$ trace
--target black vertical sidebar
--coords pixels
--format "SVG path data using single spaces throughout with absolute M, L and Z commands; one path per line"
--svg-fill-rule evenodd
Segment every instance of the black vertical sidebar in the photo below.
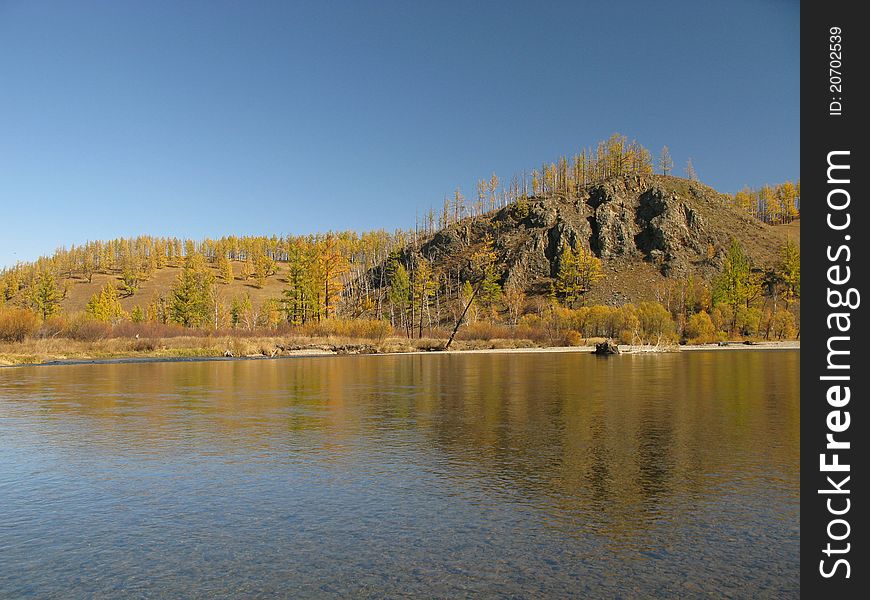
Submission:
M 801 593 L 808 598 L 864 598 L 870 589 L 869 533 L 866 526 L 869 494 L 858 491 L 870 489 L 867 455 L 870 451 L 870 413 L 867 409 L 870 365 L 860 346 L 868 343 L 866 312 L 870 311 L 870 291 L 865 284 L 869 261 L 870 213 L 867 209 L 868 155 L 866 112 L 870 110 L 863 80 L 867 77 L 868 24 L 858 14 L 863 5 L 856 2 L 803 2 L 801 9 L 801 250 L 803 278 L 801 305 Z

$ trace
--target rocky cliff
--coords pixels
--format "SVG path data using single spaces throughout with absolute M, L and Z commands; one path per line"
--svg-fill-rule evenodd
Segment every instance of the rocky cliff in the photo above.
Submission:
M 731 239 L 735 237 L 758 266 L 774 264 L 787 234 L 782 228 L 769 226 L 728 206 L 723 195 L 702 183 L 669 176 L 651 175 L 613 179 L 583 188 L 574 197 L 554 196 L 528 199 L 480 216 L 467 218 L 436 233 L 421 244 L 421 253 L 439 266 L 455 270 L 460 278 L 471 254 L 489 237 L 493 240 L 503 284 L 515 284 L 532 293 L 546 293 L 559 268 L 559 259 L 565 245 L 586 248 L 602 259 L 606 276 L 591 295 L 597 301 L 616 302 L 651 297 L 653 286 L 665 279 L 693 275 L 708 278 L 720 269 Z M 410 250 L 405 257 L 412 260 Z

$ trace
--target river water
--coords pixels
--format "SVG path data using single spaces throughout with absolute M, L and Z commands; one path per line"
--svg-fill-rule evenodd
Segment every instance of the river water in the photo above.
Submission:
M 602 358 L 574 353 L 430 355 L 303 358 L 255 361 L 107 364 L 0 369 L 0 598 L 233 597 L 683 597 L 797 597 L 799 588 L 799 351 L 704 351 Z

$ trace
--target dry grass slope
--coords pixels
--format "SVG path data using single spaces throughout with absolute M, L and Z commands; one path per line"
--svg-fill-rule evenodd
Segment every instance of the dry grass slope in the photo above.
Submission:
M 233 298 L 249 294 L 255 307 L 270 298 L 279 298 L 287 284 L 285 276 L 279 265 L 279 272 L 267 278 L 263 288 L 257 288 L 253 279 L 242 281 L 239 272 L 241 264 L 236 262 L 233 266 L 236 277 L 230 284 L 219 283 L 220 292 L 228 304 Z M 131 312 L 136 305 L 141 306 L 143 310 L 160 295 L 167 297 L 181 270 L 180 266 L 168 266 L 154 272 L 153 276 L 140 284 L 136 292 L 131 296 L 121 298 L 121 304 L 125 311 Z M 92 296 L 100 291 L 107 281 L 111 281 L 119 289 L 122 285 L 120 275 L 100 273 L 95 273 L 91 282 L 79 277 L 68 280 L 67 294 L 62 303 L 63 312 L 74 313 L 83 310 Z M 217 269 L 213 266 L 208 267 L 216 277 L 220 277 Z

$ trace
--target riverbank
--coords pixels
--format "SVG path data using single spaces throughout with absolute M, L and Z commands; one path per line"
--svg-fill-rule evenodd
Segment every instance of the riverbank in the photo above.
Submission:
M 258 336 L 246 337 L 224 336 L 205 337 L 195 336 L 179 336 L 162 338 L 131 338 L 123 337 L 86 341 L 63 338 L 30 339 L 20 342 L 0 343 L 0 366 L 77 363 L 103 361 L 155 360 L 258 359 L 298 356 L 364 354 L 400 354 L 437 351 L 445 346 L 446 340 L 433 338 L 413 339 L 394 337 L 374 339 L 333 336 L 316 337 L 294 336 Z M 524 339 L 496 339 L 492 340 L 455 340 L 451 348 L 457 350 L 506 349 L 537 346 L 535 341 Z
M 290 338 L 268 337 L 246 338 L 222 337 L 211 338 L 193 337 L 178 337 L 162 339 L 142 339 L 114 338 L 95 341 L 80 341 L 57 338 L 42 339 L 0 344 L 0 366 L 18 366 L 121 362 L 213 360 L 258 360 L 288 357 L 313 356 L 450 353 L 592 352 L 599 339 L 590 338 L 575 346 L 543 346 L 530 339 L 455 340 L 448 351 L 443 350 L 446 340 L 431 338 L 416 339 L 398 338 L 371 340 L 348 338 Z M 777 349 L 800 349 L 800 341 L 783 341 L 779 342 L 759 341 L 760 342 L 669 346 L 642 346 L 620 345 L 620 351 L 625 354 L 710 350 L 719 351 Z

